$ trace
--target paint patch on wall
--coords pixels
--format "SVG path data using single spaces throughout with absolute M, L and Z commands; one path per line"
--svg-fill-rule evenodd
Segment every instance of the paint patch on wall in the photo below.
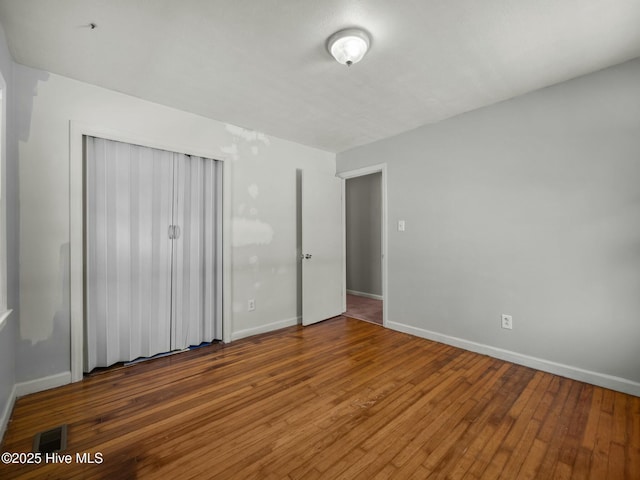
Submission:
M 234 161 L 238 161 L 238 149 L 237 144 L 233 144 L 225 147 L 221 147 L 221 151 Z
M 274 233 L 273 228 L 268 224 L 256 219 L 249 219 L 241 217 L 236 217 L 232 219 L 232 247 L 240 247 L 252 245 L 267 245 L 271 243 Z
M 258 147 L 256 146 L 252 146 L 251 149 L 252 154 L 254 155 L 258 155 L 259 151 Z
M 225 127 L 228 132 L 235 136 L 250 142 L 258 141 L 262 143 L 267 146 L 270 145 L 270 141 L 268 137 L 263 133 L 252 130 L 247 129 L 237 126 L 230 124 L 226 124 Z
M 248 192 L 250 196 L 254 199 L 257 198 L 258 194 L 259 194 L 259 190 L 258 186 L 254 183 L 255 184 L 251 184 L 248 188 Z
M 258 257 L 254 255 L 254 256 L 249 257 L 249 264 L 256 264 L 258 261 Z

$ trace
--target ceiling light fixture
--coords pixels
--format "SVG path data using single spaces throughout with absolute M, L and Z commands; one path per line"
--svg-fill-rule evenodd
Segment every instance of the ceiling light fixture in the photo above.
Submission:
M 359 62 L 367 52 L 370 46 L 370 37 L 365 31 L 355 28 L 351 28 L 336 32 L 327 40 L 327 48 L 330 54 L 341 64 L 349 66 Z

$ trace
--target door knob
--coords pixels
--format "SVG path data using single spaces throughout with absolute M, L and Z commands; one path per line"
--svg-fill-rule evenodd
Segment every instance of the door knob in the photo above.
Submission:
M 311 259 L 312 257 L 312 255 L 310 254 L 302 254 L 301 257 L 303 259 Z

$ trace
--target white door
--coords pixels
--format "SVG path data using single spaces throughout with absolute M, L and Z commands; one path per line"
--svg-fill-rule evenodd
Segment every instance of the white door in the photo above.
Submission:
M 344 180 L 331 175 L 308 171 L 302 171 L 302 178 L 302 305 L 302 324 L 309 325 L 342 314 L 344 310 L 343 266 L 344 258 L 342 206 L 343 186 Z

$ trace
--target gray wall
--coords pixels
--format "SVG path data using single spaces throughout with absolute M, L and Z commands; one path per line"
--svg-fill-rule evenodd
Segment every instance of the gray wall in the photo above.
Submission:
M 5 181 L 2 187 L 6 192 L 7 214 L 6 220 L 7 236 L 7 299 L 8 307 L 13 310 L 0 334 L 0 425 L 2 422 L 4 413 L 11 400 L 12 391 L 15 384 L 15 344 L 17 336 L 18 300 L 18 243 L 17 239 L 18 225 L 17 187 L 18 183 L 17 164 L 17 142 L 12 114 L 13 108 L 13 91 L 12 86 L 13 64 L 7 47 L 3 29 L 0 25 L 0 71 L 7 85 L 3 101 L 7 103 L 6 136 L 6 150 Z
M 633 61 L 337 155 L 338 172 L 386 162 L 388 166 L 389 264 L 388 320 L 425 332 L 432 332 L 640 383 L 640 60 Z M 500 313 L 513 314 L 513 331 L 500 329 Z M 394 227 L 399 219 L 406 220 L 406 232 L 399 232 Z
M 346 180 L 346 283 L 348 290 L 382 296 L 381 261 L 381 173 L 376 173 Z

